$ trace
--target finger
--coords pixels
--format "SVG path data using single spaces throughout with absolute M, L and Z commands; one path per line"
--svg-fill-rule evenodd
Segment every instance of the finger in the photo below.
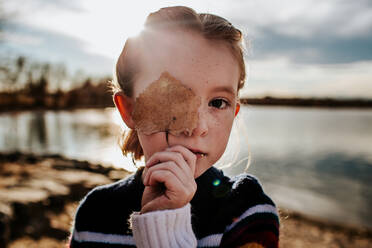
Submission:
M 197 185 L 194 179 L 190 180 L 183 180 L 183 181 L 165 166 L 165 169 L 158 169 L 153 171 L 149 171 L 146 186 L 156 186 L 160 184 L 164 185 L 166 189 L 166 194 L 174 194 L 173 198 L 174 197 L 185 199 L 190 202 L 195 193 L 197 188 Z
M 165 196 L 169 199 L 173 201 L 180 202 L 187 202 L 191 201 L 191 200 L 194 195 L 196 191 L 196 183 L 189 185 L 191 186 L 186 186 L 175 176 L 170 171 L 164 170 L 157 170 L 152 173 L 150 179 L 149 178 L 150 185 L 156 185 L 162 182 L 166 189 L 164 193 Z
M 153 211 L 162 210 L 170 208 L 169 204 L 166 204 L 170 201 L 163 195 L 162 195 L 158 197 L 145 204 L 146 205 L 142 206 L 141 211 L 142 214 Z
M 143 206 L 142 205 L 141 212 L 142 214 L 145 213 L 153 211 L 163 210 L 170 209 L 174 209 L 179 208 L 184 206 L 187 202 L 186 202 L 183 206 L 181 202 L 173 202 L 168 199 L 165 195 L 162 195 L 158 197 L 147 203 Z
M 148 169 L 150 168 L 144 167 L 143 172 L 142 170 L 141 180 L 142 178 L 142 183 L 146 186 L 145 182 L 145 178 L 148 172 Z
M 195 173 L 197 156 L 195 154 L 185 147 L 180 145 L 177 145 L 166 149 L 166 151 L 168 151 L 179 152 L 183 157 L 189 166 L 193 176 Z
M 148 161 L 146 164 L 146 168 L 150 168 L 155 165 L 163 162 L 174 161 L 184 172 L 184 177 L 191 179 L 194 179 L 194 174 L 191 170 L 190 166 L 188 164 L 185 160 L 183 156 L 180 152 L 164 151 L 160 152 L 158 152 L 153 155 Z
M 149 175 L 148 184 L 151 186 L 155 186 L 159 184 L 163 184 L 165 187 L 168 194 L 175 194 L 176 192 L 180 193 L 186 189 L 183 184 L 177 177 L 177 176 L 173 174 L 170 170 L 157 170 L 152 172 L 150 176 Z
M 149 183 L 149 179 L 154 171 L 161 170 L 168 170 L 172 172 L 182 183 L 187 185 L 189 180 L 187 175 L 185 175 L 185 173 L 175 162 L 171 161 L 167 161 L 167 162 L 157 164 L 149 168 L 148 169 L 146 174 L 144 178 L 144 185 L 146 186 L 150 185 Z
M 146 163 L 145 167 L 150 167 L 161 162 L 166 162 L 171 160 L 176 162 L 178 165 L 182 164 L 182 162 L 186 162 L 181 154 L 178 154 L 174 152 L 166 151 L 162 151 L 160 152 L 154 153 Z
M 152 186 L 145 187 L 145 191 L 151 187 L 161 184 L 164 185 L 165 189 L 163 193 L 152 199 L 144 204 L 141 209 L 141 212 L 145 212 L 150 211 L 164 209 L 172 209 L 180 207 L 191 201 L 195 194 L 197 186 L 195 181 L 193 180 L 189 187 L 182 184 L 179 180 L 171 171 L 167 170 L 157 170 L 152 173 L 151 172 L 150 183 Z

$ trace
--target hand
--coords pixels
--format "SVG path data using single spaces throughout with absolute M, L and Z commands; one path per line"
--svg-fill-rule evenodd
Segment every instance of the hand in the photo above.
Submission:
M 147 162 L 142 177 L 145 188 L 142 198 L 141 207 L 142 205 L 141 213 L 144 213 L 157 210 L 174 209 L 182 207 L 191 201 L 196 191 L 197 186 L 194 178 L 196 162 L 196 155 L 183 146 L 178 145 L 173 147 L 168 148 L 161 152 L 154 153 Z

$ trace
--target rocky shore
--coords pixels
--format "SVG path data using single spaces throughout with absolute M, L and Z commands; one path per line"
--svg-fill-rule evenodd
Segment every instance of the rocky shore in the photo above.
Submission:
M 35 247 L 42 248 L 65 247 L 75 211 L 79 201 L 89 190 L 96 186 L 113 182 L 127 176 L 129 173 L 123 169 L 118 169 L 91 163 L 64 158 L 58 155 L 38 156 L 30 154 L 12 153 L 10 154 L 0 154 L 0 247 L 17 248 L 24 247 L 31 248 Z M 281 247 L 369 247 L 372 243 L 372 231 L 361 228 L 342 226 L 306 217 L 300 214 L 291 212 L 285 209 L 280 209 L 281 217 Z

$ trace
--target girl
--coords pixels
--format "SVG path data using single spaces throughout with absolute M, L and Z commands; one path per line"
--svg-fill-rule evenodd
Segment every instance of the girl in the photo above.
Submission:
M 242 33 L 223 18 L 209 14 L 198 14 L 188 7 L 168 7 L 151 14 L 147 18 L 144 29 L 138 36 L 128 39 L 117 62 L 114 82 L 118 85 L 114 97 L 114 102 L 124 121 L 131 130 L 124 139 L 123 154 L 131 153 L 135 159 L 140 159 L 144 156 L 146 163 L 145 167 L 138 169 L 135 174 L 113 184 L 96 188 L 83 199 L 77 211 L 70 243 L 70 247 L 251 247 L 278 247 L 279 221 L 275 205 L 263 191 L 257 180 L 246 173 L 233 178 L 225 177 L 223 172 L 212 167 L 225 151 L 234 119 L 239 111 L 238 92 L 243 87 L 245 78 L 245 68 L 242 49 Z M 172 112 L 172 122 L 184 117 L 176 131 L 170 124 L 163 125 L 168 116 Z M 165 92 L 163 88 L 167 86 L 163 100 L 156 96 Z M 183 105 L 181 98 L 190 101 Z M 184 124 L 190 120 L 190 124 Z

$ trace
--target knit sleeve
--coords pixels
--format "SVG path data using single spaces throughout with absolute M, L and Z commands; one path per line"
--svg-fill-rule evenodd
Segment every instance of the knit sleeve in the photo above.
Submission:
M 181 248 L 196 247 L 197 241 L 192 229 L 191 222 L 191 213 L 190 204 L 188 204 L 183 207 L 178 209 L 155 211 L 143 214 L 135 213 L 131 215 L 131 222 L 134 239 L 137 247 L 142 248 L 158 247 L 165 248 L 175 248 L 179 247 Z
M 263 192 L 262 188 L 257 179 L 251 176 L 245 175 L 235 182 L 233 186 L 233 193 L 231 197 L 231 202 L 234 202 L 236 212 L 230 224 L 226 228 L 221 240 L 220 247 L 224 247 L 267 248 L 279 248 L 279 219 L 276 207 L 273 201 Z

